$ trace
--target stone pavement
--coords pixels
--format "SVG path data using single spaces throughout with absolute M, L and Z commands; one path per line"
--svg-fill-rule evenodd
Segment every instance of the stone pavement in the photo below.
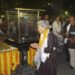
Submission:
M 75 75 L 75 70 L 71 69 L 70 68 L 68 61 L 67 63 L 65 57 L 66 56 L 64 51 L 60 54 L 58 54 L 57 59 L 57 75 Z M 18 73 L 12 74 L 10 75 L 35 75 L 34 72 L 34 70 L 32 68 L 28 67 L 27 68 L 25 64 L 25 67 L 23 64 L 22 68 L 21 68 L 16 72 Z
M 63 51 L 62 54 L 58 54 L 58 58 L 57 67 L 57 75 L 75 75 L 75 70 L 71 69 L 69 63 L 70 62 L 66 62 L 65 55 L 65 53 Z

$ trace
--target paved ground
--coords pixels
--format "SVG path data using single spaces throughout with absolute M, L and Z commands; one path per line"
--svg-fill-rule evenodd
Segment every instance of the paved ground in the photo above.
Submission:
M 70 68 L 69 64 L 70 63 L 66 62 L 65 57 L 65 53 L 63 51 L 61 55 L 60 53 L 58 56 L 58 61 L 57 65 L 58 63 L 57 70 L 57 75 L 75 75 L 75 70 L 71 69 Z
M 58 54 L 57 69 L 57 75 L 75 75 L 75 70 L 71 69 L 70 68 L 68 61 L 67 63 L 65 59 L 65 54 L 63 50 L 62 54 Z M 35 75 L 32 69 L 31 67 L 31 69 L 27 67 L 26 69 L 26 66 L 27 65 L 23 66 L 23 70 L 21 68 L 17 73 L 19 74 L 11 74 L 14 75 Z M 21 70 L 22 70 L 22 74 L 20 74 Z

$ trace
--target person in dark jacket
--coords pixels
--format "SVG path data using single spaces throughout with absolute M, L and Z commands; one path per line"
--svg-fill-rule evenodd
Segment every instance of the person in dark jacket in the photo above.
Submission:
M 64 42 L 64 46 L 66 57 L 66 61 L 69 62 L 70 60 L 70 56 L 67 44 L 68 43 L 64 41 L 68 38 L 66 36 L 68 32 L 67 33 L 67 28 L 69 24 L 69 16 L 67 17 L 66 18 L 63 24 L 63 30 Z
M 68 34 L 68 42 L 67 42 L 69 50 L 70 56 L 70 62 L 71 68 L 75 69 L 75 16 L 70 16 L 70 26 Z

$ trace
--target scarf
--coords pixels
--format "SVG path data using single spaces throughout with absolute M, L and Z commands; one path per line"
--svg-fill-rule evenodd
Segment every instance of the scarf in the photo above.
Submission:
M 40 49 L 37 49 L 36 56 L 35 54 L 34 62 L 37 68 L 38 71 L 39 68 L 41 63 L 42 62 L 40 61 L 45 62 L 46 59 L 46 55 L 44 52 L 44 47 L 46 47 L 48 45 L 44 43 L 47 41 L 47 37 L 49 32 L 48 28 L 44 33 L 40 35 L 39 46 L 40 44 Z M 42 61 L 42 57 L 44 57 L 45 59 L 43 59 Z

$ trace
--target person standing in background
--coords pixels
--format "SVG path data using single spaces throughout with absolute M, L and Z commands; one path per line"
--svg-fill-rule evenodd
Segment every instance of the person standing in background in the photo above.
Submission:
M 47 22 L 49 26 L 49 18 L 48 14 L 44 14 L 41 18 L 41 20 L 43 20 Z
M 68 35 L 67 38 L 68 36 L 68 41 L 67 42 L 70 55 L 70 67 L 73 69 L 75 69 L 75 16 L 70 16 L 69 21 L 70 21 L 70 25 L 66 28 L 68 28 Z
M 55 20 L 52 25 L 53 31 L 53 32 L 57 37 L 61 37 L 61 27 L 60 16 L 56 16 Z
M 63 30 L 64 42 L 64 46 L 66 57 L 66 61 L 69 62 L 70 60 L 70 56 L 67 44 L 67 38 L 68 34 L 67 36 L 68 32 L 67 28 L 69 25 L 69 16 L 67 16 L 64 21 L 63 24 Z
M 54 23 L 53 21 L 52 28 L 53 32 L 56 36 L 58 39 L 59 48 L 58 49 L 58 53 L 61 53 L 63 49 L 62 50 L 63 46 L 63 39 L 62 32 L 62 28 L 61 24 L 60 17 L 58 14 L 55 18 Z
M 50 31 L 52 31 L 52 25 L 50 25 L 49 16 L 50 15 L 46 14 L 44 15 L 43 15 L 41 19 L 46 21 L 49 25 Z

